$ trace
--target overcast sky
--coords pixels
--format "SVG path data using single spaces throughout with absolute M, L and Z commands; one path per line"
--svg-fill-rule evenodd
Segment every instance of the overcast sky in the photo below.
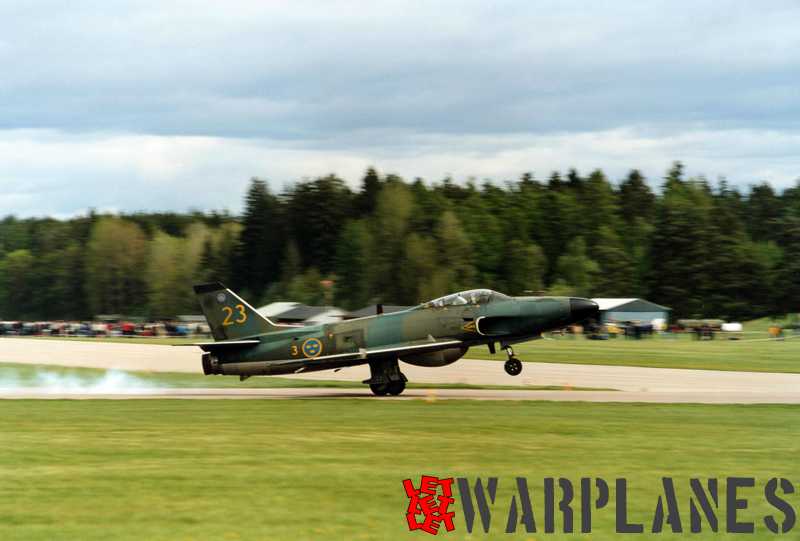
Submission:
M 793 184 L 800 175 L 800 5 L 796 0 L 759 3 L 741 1 L 644 2 L 526 1 L 382 2 L 198 0 L 85 1 L 35 0 L 0 3 L 0 214 L 70 216 L 92 207 L 102 210 L 147 210 L 228 209 L 238 213 L 249 177 L 267 178 L 275 190 L 300 179 L 335 172 L 356 186 L 368 165 L 406 177 L 505 180 L 531 170 L 541 179 L 552 170 L 603 168 L 614 180 L 639 167 L 656 187 L 672 160 L 683 160 L 690 174 L 724 177 L 741 187 L 764 179 L 779 188 Z

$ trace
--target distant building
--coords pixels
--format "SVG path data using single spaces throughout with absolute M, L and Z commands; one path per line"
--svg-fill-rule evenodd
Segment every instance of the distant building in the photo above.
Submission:
M 256 309 L 263 317 L 272 318 L 280 314 L 288 311 L 301 304 L 297 302 L 274 302 Z
M 206 324 L 206 319 L 204 315 L 200 314 L 198 315 L 180 315 L 176 316 L 176 320 L 181 323 L 202 324 Z
M 668 321 L 670 308 L 639 298 L 596 298 L 591 299 L 599 305 L 601 323 L 634 321 L 645 322 L 650 322 L 657 320 Z
M 275 302 L 257 309 L 259 313 L 277 323 L 286 324 L 311 325 L 329 323 L 341 321 L 347 312 L 334 306 L 310 306 L 295 302 Z

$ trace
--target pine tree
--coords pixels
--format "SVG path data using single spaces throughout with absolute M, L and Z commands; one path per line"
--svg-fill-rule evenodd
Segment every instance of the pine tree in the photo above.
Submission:
M 332 175 L 310 181 L 299 183 L 285 195 L 292 238 L 296 241 L 304 267 L 316 267 L 323 274 L 333 271 L 336 243 L 344 223 L 353 216 L 353 195 L 342 179 Z
M 600 297 L 621 297 L 630 296 L 634 290 L 636 279 L 636 270 L 631 257 L 620 238 L 611 226 L 602 225 L 599 229 L 595 239 L 595 243 L 591 256 L 598 265 L 599 269 L 593 288 L 593 295 Z
M 511 295 L 526 295 L 537 294 L 543 287 L 543 279 L 546 268 L 546 259 L 542 250 L 538 245 L 521 241 L 517 239 L 510 241 L 505 251 L 507 255 L 504 261 L 505 292 Z
M 417 234 L 413 233 L 407 237 L 405 249 L 405 273 L 401 276 L 404 283 L 404 295 L 400 302 L 407 304 L 417 304 L 443 295 L 450 292 L 446 270 L 440 267 L 434 255 L 437 249 L 436 242 L 431 238 L 424 238 Z
M 281 268 L 281 256 L 284 252 L 285 240 L 282 216 L 277 199 L 270 194 L 265 181 L 253 178 L 245 198 L 245 210 L 242 222 L 243 226 L 235 259 L 234 284 L 238 289 L 245 290 L 256 298 L 261 297 L 268 285 L 279 280 Z
M 379 194 L 375 213 L 370 224 L 372 245 L 371 250 L 369 281 L 370 285 L 369 296 L 377 302 L 397 302 L 404 298 L 404 288 L 397 278 L 405 272 L 403 265 L 403 257 L 405 249 L 405 238 L 409 231 L 410 219 L 413 214 L 413 200 L 408 188 L 403 183 L 391 182 L 386 184 Z
M 373 167 L 369 167 L 366 172 L 362 180 L 361 190 L 357 196 L 355 207 L 360 216 L 368 216 L 372 214 L 376 207 L 378 195 L 381 189 L 382 183 L 377 171 Z
M 705 315 L 713 315 L 724 319 L 739 320 L 763 315 L 758 308 L 763 305 L 764 297 L 768 294 L 763 279 L 766 269 L 762 268 L 752 243 L 747 236 L 740 214 L 741 199 L 736 191 L 728 188 L 727 184 L 723 181 L 714 197 L 714 203 L 709 218 L 712 238 L 705 256 L 711 274 L 708 278 L 708 290 L 705 295 Z
M 553 188 L 551 183 L 541 200 L 541 212 L 543 216 L 543 222 L 540 229 L 536 231 L 533 240 L 537 242 L 545 252 L 548 262 L 548 270 L 545 276 L 545 284 L 552 284 L 558 279 L 557 266 L 558 259 L 564 252 L 566 247 L 570 240 L 581 235 L 586 225 L 583 209 L 573 193 Z
M 650 256 L 650 290 L 651 300 L 672 308 L 672 315 L 676 317 L 701 317 L 710 313 L 705 298 L 711 286 L 712 270 L 707 259 L 715 235 L 709 218 L 713 207 L 712 201 L 706 190 L 700 183 L 682 181 L 675 165 L 666 179 L 663 197 L 658 209 Z
M 117 218 L 105 217 L 95 222 L 86 250 L 86 273 L 90 304 L 93 314 L 134 313 L 143 313 L 147 295 L 142 273 L 147 257 L 147 241 L 140 227 L 130 221 Z
M 781 244 L 783 248 L 783 256 L 776 282 L 776 290 L 778 294 L 778 302 L 776 307 L 780 314 L 800 314 L 800 205 L 786 215 L 781 224 L 782 228 Z
M 335 288 L 337 304 L 348 309 L 357 309 L 363 307 L 369 300 L 369 279 L 370 249 L 371 241 L 369 231 L 365 222 L 361 220 L 347 222 L 337 243 L 335 268 L 336 278 Z
M 3 317 L 7 319 L 36 319 L 36 308 L 31 301 L 35 296 L 36 292 L 34 280 L 29 270 L 35 267 L 35 258 L 28 249 L 18 249 L 8 253 L 0 263 L 0 290 L 5 301 L 2 305 Z
M 763 183 L 752 188 L 746 203 L 747 228 L 752 239 L 756 241 L 777 241 L 780 236 L 782 213 L 782 202 L 769 184 Z
M 554 285 L 556 289 L 553 293 L 586 297 L 591 297 L 600 267 L 588 256 L 585 242 L 582 237 L 576 237 L 570 241 L 564 254 L 557 261 L 557 279 Z
M 198 271 L 198 277 L 201 282 L 219 281 L 223 280 L 219 277 L 217 256 L 212 240 L 209 236 L 204 242 Z
M 627 177 L 621 184 L 619 190 L 619 203 L 620 215 L 629 226 L 635 223 L 636 219 L 640 218 L 648 222 L 654 218 L 655 214 L 655 196 L 643 177 L 639 171 L 635 169 L 630 171 Z
M 436 235 L 438 243 L 437 250 L 439 265 L 448 272 L 450 289 L 457 290 L 473 288 L 478 285 L 474 283 L 475 271 L 472 261 L 472 253 L 471 244 L 460 223 L 454 213 L 448 211 L 442 215 Z
M 511 216 L 507 213 L 502 216 L 493 205 L 491 199 L 483 196 L 481 192 L 476 191 L 461 205 L 457 207 L 459 220 L 463 227 L 472 247 L 472 257 L 477 273 L 476 280 L 487 287 L 496 287 L 501 270 L 502 260 L 509 257 L 516 257 L 516 254 L 510 254 L 502 249 L 504 242 L 508 222 L 521 220 L 516 216 Z M 525 226 L 522 222 L 521 227 L 523 236 L 525 234 Z

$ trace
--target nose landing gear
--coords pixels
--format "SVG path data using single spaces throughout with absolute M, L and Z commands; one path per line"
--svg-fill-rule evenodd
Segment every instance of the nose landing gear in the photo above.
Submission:
M 512 376 L 516 376 L 520 374 L 522 370 L 522 365 L 521 361 L 514 356 L 513 350 L 510 346 L 506 346 L 505 349 L 509 359 L 505 362 L 504 367 L 506 373 Z

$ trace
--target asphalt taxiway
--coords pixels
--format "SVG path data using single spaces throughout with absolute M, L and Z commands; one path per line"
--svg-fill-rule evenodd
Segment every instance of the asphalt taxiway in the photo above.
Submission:
M 402 370 L 413 383 L 520 386 L 549 386 L 606 389 L 611 391 L 568 391 L 457 389 L 407 389 L 402 398 L 514 400 L 552 400 L 575 401 L 728 403 L 800 403 L 800 374 L 675 369 L 526 362 L 521 376 L 513 377 L 505 374 L 501 362 L 463 359 L 451 365 L 438 368 L 426 368 L 402 364 Z M 141 371 L 201 373 L 199 348 L 160 345 L 11 338 L 0 338 L 0 362 L 52 365 Z M 0 390 L 1 398 L 319 398 L 371 396 L 368 389 L 316 388 L 287 388 L 161 389 L 144 392 L 105 394 L 52 393 L 35 388 Z M 366 365 L 334 371 L 328 371 L 287 376 L 300 379 L 360 381 L 370 376 Z
M 37 388 L 19 388 L 12 391 L 0 391 L 0 399 L 106 399 L 110 400 L 131 399 L 313 399 L 350 398 L 380 400 L 396 400 L 423 399 L 429 401 L 459 399 L 484 400 L 549 401 L 578 402 L 623 402 L 725 404 L 800 404 L 796 393 L 682 392 L 662 392 L 568 391 L 453 389 L 408 389 L 399 397 L 376 397 L 368 390 L 340 388 L 223 388 L 219 389 L 197 388 L 177 388 L 144 390 L 131 393 L 107 393 L 50 391 Z

